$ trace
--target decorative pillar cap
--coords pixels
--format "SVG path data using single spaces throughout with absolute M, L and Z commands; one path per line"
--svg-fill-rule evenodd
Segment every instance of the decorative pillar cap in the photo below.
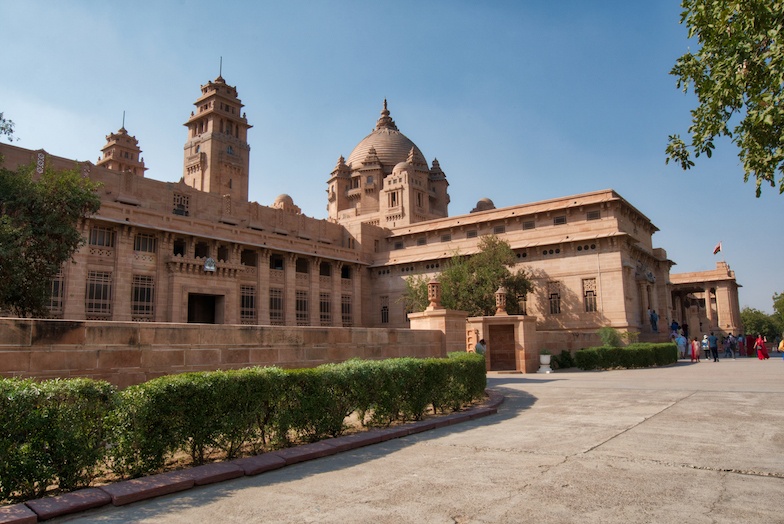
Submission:
M 429 304 L 425 311 L 430 311 L 444 308 L 441 305 L 441 286 L 439 281 L 434 277 L 428 282 L 427 288 Z
M 507 315 L 506 308 L 506 290 L 504 286 L 500 286 L 495 293 L 496 306 L 496 310 L 495 315 Z

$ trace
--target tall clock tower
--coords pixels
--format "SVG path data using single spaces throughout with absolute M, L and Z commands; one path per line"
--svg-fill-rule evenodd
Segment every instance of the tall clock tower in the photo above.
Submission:
M 238 97 L 236 88 L 227 84 L 221 75 L 201 87 L 201 95 L 194 104 L 196 108 L 185 125 L 188 129 L 188 138 L 184 147 L 184 180 L 187 185 L 202 191 L 230 196 L 232 200 L 239 202 L 248 202 L 249 164 L 250 147 L 247 141 L 247 132 L 252 126 L 247 123 L 247 118 L 242 111 L 243 105 Z

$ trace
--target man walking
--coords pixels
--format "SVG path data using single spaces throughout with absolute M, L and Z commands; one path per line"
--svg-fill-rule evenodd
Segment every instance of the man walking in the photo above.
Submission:
M 711 354 L 715 362 L 719 362 L 718 353 L 718 340 L 712 331 L 708 339 L 708 343 Z

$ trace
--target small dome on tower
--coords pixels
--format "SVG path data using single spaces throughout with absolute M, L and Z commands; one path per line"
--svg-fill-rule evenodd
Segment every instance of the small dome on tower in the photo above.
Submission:
M 407 171 L 412 168 L 412 166 L 409 162 L 406 161 L 397 163 L 393 169 L 392 174 L 394 174 L 402 172 Z
M 472 213 L 490 210 L 496 209 L 495 205 L 491 199 L 485 197 L 480 199 L 477 203 L 475 208 L 469 212 Z
M 293 199 L 287 194 L 282 194 L 277 197 L 276 198 L 274 202 L 276 204 L 281 203 L 279 204 L 284 204 L 293 205 Z
M 273 208 L 282 210 L 290 213 L 297 214 L 301 214 L 301 209 L 295 205 L 292 198 L 287 194 L 280 194 L 275 200 L 271 206 Z

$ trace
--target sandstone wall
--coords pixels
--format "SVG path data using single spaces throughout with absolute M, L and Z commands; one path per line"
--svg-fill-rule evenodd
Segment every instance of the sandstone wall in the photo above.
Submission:
M 341 362 L 352 358 L 379 359 L 409 356 L 421 358 L 445 356 L 443 333 L 436 331 L 415 331 L 407 329 L 395 329 L 224 325 L 50 320 L 2 318 L 0 322 L 0 376 L 47 379 L 54 378 L 86 377 L 108 381 L 120 387 L 125 387 L 163 375 L 186 372 L 274 365 L 287 368 L 315 367 L 322 364 Z

